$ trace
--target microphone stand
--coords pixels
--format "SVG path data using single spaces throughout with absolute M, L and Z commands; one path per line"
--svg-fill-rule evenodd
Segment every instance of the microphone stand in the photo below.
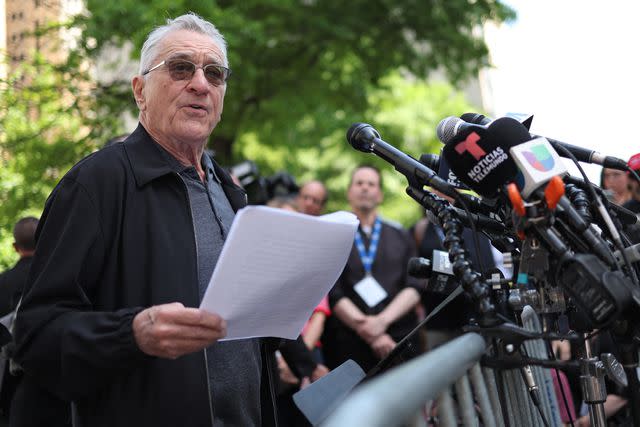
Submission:
M 580 381 L 584 402 L 588 405 L 591 427 L 606 427 L 606 415 L 604 409 L 604 403 L 607 397 L 606 389 L 604 379 L 605 371 L 603 363 L 596 357 L 592 357 L 590 341 L 585 333 L 584 348 L 584 357 L 580 358 Z
M 472 272 L 470 263 L 465 259 L 465 251 L 462 245 L 462 232 L 463 228 L 452 207 L 448 202 L 429 192 L 422 190 L 418 184 L 410 184 L 407 188 L 407 193 L 425 208 L 437 214 L 446 233 L 445 246 L 449 253 L 453 255 L 452 264 L 454 268 L 454 275 L 466 292 L 477 305 L 480 325 L 492 326 L 502 322 L 497 316 L 495 307 L 490 298 L 490 289 L 487 283 L 479 279 L 477 275 Z M 448 303 L 462 292 L 459 286 L 440 304 L 429 314 L 426 319 L 397 344 L 390 354 L 382 360 L 371 370 L 366 375 L 370 377 L 389 367 L 402 352 L 411 348 L 411 339 L 423 325 L 439 312 Z
M 630 328 L 630 321 L 626 320 L 617 323 L 612 329 L 615 341 L 619 347 L 621 360 L 620 360 L 627 378 L 627 389 L 629 394 L 628 403 L 634 426 L 640 426 L 640 382 L 638 378 L 637 368 L 639 363 L 638 352 L 639 348 L 634 336 L 632 328 Z

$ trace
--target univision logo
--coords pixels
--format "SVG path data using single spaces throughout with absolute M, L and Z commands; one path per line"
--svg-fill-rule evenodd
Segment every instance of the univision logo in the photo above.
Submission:
M 532 166 L 536 169 L 542 172 L 546 172 L 552 170 L 555 165 L 555 161 L 552 155 L 544 144 L 539 144 L 541 145 L 534 146 L 530 148 L 530 151 L 522 151 L 522 154 L 527 161 Z

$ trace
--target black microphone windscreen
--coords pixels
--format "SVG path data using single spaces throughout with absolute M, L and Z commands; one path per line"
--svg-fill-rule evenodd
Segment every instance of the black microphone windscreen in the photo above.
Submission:
M 487 125 L 491 123 L 492 120 L 481 114 L 475 113 L 465 113 L 460 116 L 460 119 L 468 123 L 475 124 L 483 125 Z
M 408 269 L 407 274 L 416 278 L 429 278 L 431 275 L 432 264 L 430 260 L 425 258 L 419 257 L 411 257 L 408 262 Z
M 366 152 L 371 152 L 370 146 L 371 142 L 374 138 L 380 138 L 379 134 L 371 125 L 364 123 L 353 123 L 347 131 L 346 138 L 347 140 L 355 149 Z
M 445 146 L 443 150 L 443 155 L 452 170 L 461 181 L 479 194 L 485 197 L 494 197 L 501 187 L 515 178 L 518 172 L 518 167 L 509 154 L 509 149 L 513 146 L 527 141 L 531 139 L 529 132 L 524 126 L 515 119 L 504 117 L 494 121 L 486 128 L 478 125 L 460 126 L 458 132 Z
M 419 159 L 419 162 L 426 166 L 432 170 L 436 171 L 439 169 L 441 160 L 440 156 L 436 154 L 426 153 L 427 154 L 422 154 Z
M 437 171 L 439 177 L 450 185 L 458 189 L 469 190 L 469 187 L 464 184 L 459 180 L 457 176 L 451 169 L 445 157 L 440 155 L 440 159 Z

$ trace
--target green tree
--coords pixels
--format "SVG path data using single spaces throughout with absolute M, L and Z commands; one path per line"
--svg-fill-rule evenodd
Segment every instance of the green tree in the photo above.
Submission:
M 132 42 L 136 56 L 149 30 L 170 18 L 192 10 L 215 23 L 226 37 L 229 47 L 229 58 L 233 74 L 228 86 L 223 120 L 212 136 L 212 146 L 224 163 L 235 160 L 234 144 L 242 134 L 253 134 L 261 143 L 273 146 L 314 144 L 316 139 L 304 140 L 301 134 L 324 119 L 310 118 L 310 113 L 330 115 L 338 114 L 348 118 L 361 117 L 368 107 L 368 94 L 389 73 L 402 67 L 415 76 L 427 76 L 431 71 L 443 69 L 454 83 L 474 74 L 487 63 L 487 49 L 478 28 L 487 20 L 501 21 L 513 17 L 513 12 L 498 0 L 454 0 L 446 1 L 428 0 L 380 1 L 292 0 L 196 1 L 192 0 L 123 0 L 116 2 L 86 0 L 88 15 L 79 19 L 78 24 L 83 30 L 83 45 L 92 54 L 98 53 L 105 45 Z M 121 84 L 129 86 L 127 77 Z
M 477 111 L 478 107 L 469 104 L 454 87 L 446 83 L 428 83 L 423 79 L 408 79 L 397 73 L 392 73 L 381 80 L 379 87 L 368 90 L 367 109 L 356 121 L 342 112 L 326 112 L 310 111 L 298 124 L 301 141 L 312 141 L 305 144 L 263 144 L 256 133 L 243 133 L 236 144 L 238 157 L 254 159 L 261 170 L 272 171 L 284 170 L 290 172 L 301 182 L 316 178 L 326 183 L 330 193 L 328 210 L 348 209 L 346 193 L 351 171 L 359 164 L 373 164 L 382 171 L 385 190 L 385 198 L 381 211 L 384 216 L 398 221 L 407 226 L 416 221 L 421 215 L 420 207 L 405 194 L 406 179 L 385 162 L 377 157 L 354 150 L 346 141 L 345 132 L 354 121 L 370 122 L 381 134 L 385 140 L 416 158 L 422 153 L 438 153 L 441 145 L 435 134 L 436 124 L 444 117 L 466 111 Z
M 37 55 L 32 60 L 25 62 L 0 82 L 0 269 L 4 269 L 16 260 L 16 255 L 11 247 L 13 226 L 19 218 L 27 215 L 40 216 L 46 198 L 60 178 L 72 165 L 99 145 L 103 136 L 112 134 L 118 120 L 102 117 L 97 110 L 95 102 L 96 88 L 92 87 L 85 63 L 79 56 L 71 55 L 64 64 L 54 65 Z

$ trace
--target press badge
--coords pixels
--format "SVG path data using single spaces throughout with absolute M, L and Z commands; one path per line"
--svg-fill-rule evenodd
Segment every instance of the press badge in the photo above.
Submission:
M 354 285 L 354 289 L 360 297 L 371 309 L 384 300 L 388 295 L 384 288 L 382 287 L 372 275 L 366 275 L 364 278 Z

